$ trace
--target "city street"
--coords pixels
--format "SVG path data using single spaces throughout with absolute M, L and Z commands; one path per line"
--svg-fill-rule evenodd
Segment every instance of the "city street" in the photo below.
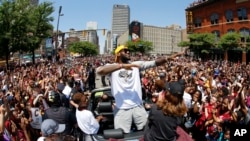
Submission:
M 101 80 L 101 76 L 100 75 L 96 75 L 96 81 L 95 79 L 96 84 L 96 88 L 99 88 L 103 87 L 102 84 Z M 109 84 L 108 81 L 108 77 L 106 75 L 105 79 L 107 86 Z
M 102 87 L 101 76 L 100 75 L 96 75 L 96 81 L 95 79 L 96 84 L 96 88 L 101 88 Z

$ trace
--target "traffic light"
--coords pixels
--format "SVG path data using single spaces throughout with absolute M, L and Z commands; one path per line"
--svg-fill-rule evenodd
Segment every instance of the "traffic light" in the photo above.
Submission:
M 86 37 L 86 31 L 84 30 L 82 34 L 83 34 L 83 37 Z
M 103 29 L 102 31 L 103 37 L 105 34 L 105 30 L 107 29 Z

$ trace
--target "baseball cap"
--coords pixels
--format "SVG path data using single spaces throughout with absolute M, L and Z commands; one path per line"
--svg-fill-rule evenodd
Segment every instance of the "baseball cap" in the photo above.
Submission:
M 126 46 L 122 45 L 118 46 L 115 50 L 115 63 L 117 60 L 118 55 L 117 57 L 117 55 L 120 51 L 124 49 L 128 49 Z
M 44 136 L 48 136 L 55 133 L 62 133 L 65 129 L 65 124 L 58 124 L 55 120 L 51 119 L 47 119 L 43 121 L 41 125 L 41 131 Z
M 183 83 L 178 81 L 173 81 L 175 82 L 171 82 L 167 83 L 166 87 L 166 91 L 167 89 L 171 94 L 176 95 L 183 95 L 184 93 L 184 91 L 185 87 Z

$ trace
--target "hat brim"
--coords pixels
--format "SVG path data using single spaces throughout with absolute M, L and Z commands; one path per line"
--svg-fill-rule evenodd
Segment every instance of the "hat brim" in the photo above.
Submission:
M 56 132 L 55 130 L 55 133 L 61 133 L 65 130 L 66 126 L 65 124 L 58 124 L 58 128 Z
M 115 55 L 117 55 L 121 50 L 128 49 L 128 47 L 121 45 L 123 46 L 118 46 L 115 51 Z

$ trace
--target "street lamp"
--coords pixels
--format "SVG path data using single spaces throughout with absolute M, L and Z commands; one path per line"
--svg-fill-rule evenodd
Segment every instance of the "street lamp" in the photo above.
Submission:
M 61 14 L 62 9 L 62 5 L 61 7 L 60 5 L 59 10 L 58 18 L 57 25 L 56 35 L 56 39 L 55 42 L 56 40 L 55 45 L 55 53 L 54 58 L 56 62 L 57 49 L 58 43 L 58 33 L 59 35 L 58 31 L 59 33 L 59 28 L 60 16 L 63 16 L 63 14 Z

